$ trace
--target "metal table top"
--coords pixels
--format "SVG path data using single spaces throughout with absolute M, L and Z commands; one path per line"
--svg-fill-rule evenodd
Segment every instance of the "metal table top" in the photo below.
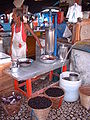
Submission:
M 51 71 L 52 70 L 54 70 L 63 66 L 64 65 L 63 62 L 59 61 L 61 60 L 56 60 L 54 63 L 48 64 L 43 63 L 39 61 L 34 61 L 30 66 L 26 67 L 19 67 L 16 72 L 11 71 L 13 70 L 7 69 L 6 68 L 5 73 L 9 74 L 11 76 L 19 81 L 22 81 L 33 78 L 33 77 L 41 75 Z M 64 63 L 68 63 L 68 59 L 67 61 Z

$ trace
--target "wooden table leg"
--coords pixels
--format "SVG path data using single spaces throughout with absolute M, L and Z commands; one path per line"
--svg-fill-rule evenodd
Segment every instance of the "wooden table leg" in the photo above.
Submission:
M 27 95 L 28 99 L 32 94 L 32 90 L 31 79 L 27 80 L 26 79 L 26 83 Z
M 53 71 L 50 71 L 49 75 L 49 79 L 51 82 L 53 75 Z
M 62 72 L 68 71 L 67 70 L 67 65 L 64 65 L 62 68 Z
M 18 86 L 18 81 L 16 80 L 14 80 L 14 86 L 15 90 L 17 90 L 19 85 Z

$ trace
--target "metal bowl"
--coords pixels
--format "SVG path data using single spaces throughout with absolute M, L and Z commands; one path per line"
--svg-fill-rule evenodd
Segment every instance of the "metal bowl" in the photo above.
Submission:
M 22 67 L 27 67 L 31 65 L 33 61 L 33 59 L 23 58 L 18 60 L 18 64 Z
M 40 60 L 41 62 L 49 64 L 50 63 L 54 63 L 56 61 L 56 57 L 52 55 L 42 55 L 40 58 Z

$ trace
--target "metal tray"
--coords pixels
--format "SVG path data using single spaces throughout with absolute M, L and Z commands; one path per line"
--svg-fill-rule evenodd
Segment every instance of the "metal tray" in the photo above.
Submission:
M 52 55 L 42 55 L 40 58 L 40 60 L 41 62 L 49 64 L 50 63 L 54 63 L 56 61 L 56 57 Z

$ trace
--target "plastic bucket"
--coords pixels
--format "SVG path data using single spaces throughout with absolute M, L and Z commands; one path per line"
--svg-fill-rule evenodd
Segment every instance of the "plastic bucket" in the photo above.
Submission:
M 81 80 L 73 81 L 68 80 L 69 76 L 69 74 L 74 73 L 78 74 L 79 73 L 67 71 L 60 74 L 60 79 L 59 86 L 63 88 L 65 91 L 65 93 L 64 100 L 68 102 L 73 102 L 78 100 L 79 96 L 79 88 L 81 85 L 82 81 Z M 65 78 L 66 76 L 67 80 L 63 78 Z
M 81 103 L 85 108 L 89 110 L 90 108 L 90 85 L 84 85 L 79 88 L 80 98 Z
M 61 106 L 64 96 L 64 90 L 62 88 L 57 86 L 54 86 L 49 88 L 45 91 L 45 95 L 46 95 L 51 99 L 53 103 L 52 107 L 53 109 L 57 109 Z
M 33 111 L 34 111 L 35 115 L 36 116 L 38 120 L 46 120 L 46 118 L 47 118 L 52 105 L 52 101 L 47 97 L 43 95 L 41 95 L 33 97 L 28 100 L 28 104 Z

